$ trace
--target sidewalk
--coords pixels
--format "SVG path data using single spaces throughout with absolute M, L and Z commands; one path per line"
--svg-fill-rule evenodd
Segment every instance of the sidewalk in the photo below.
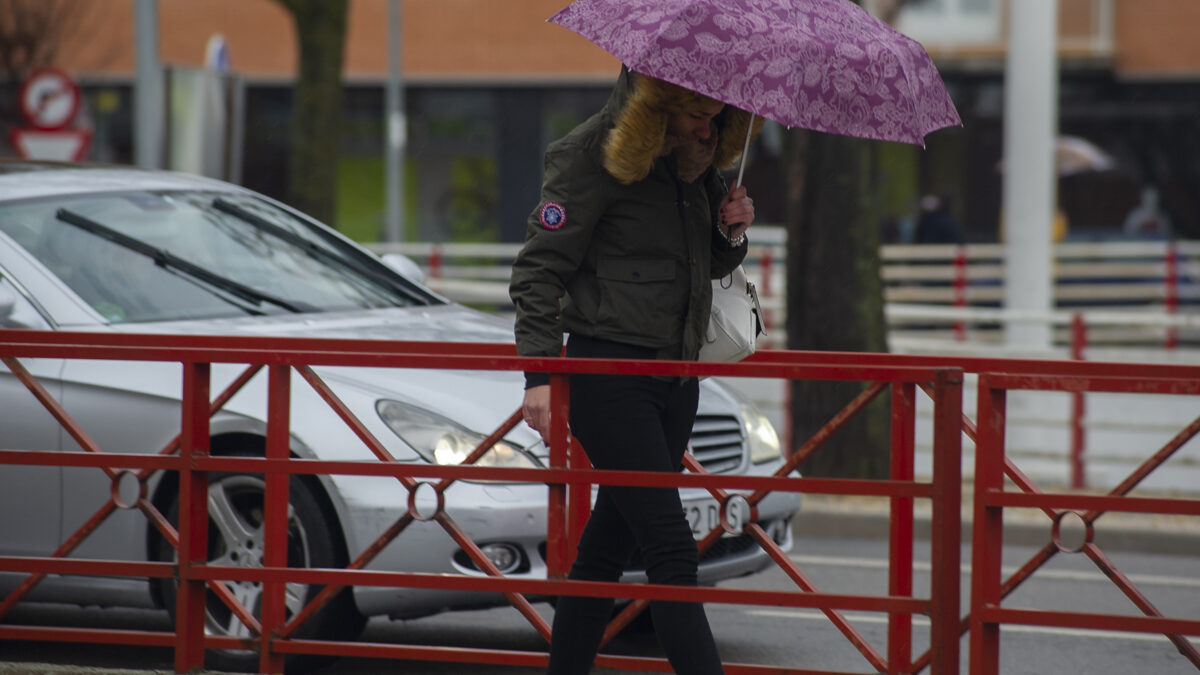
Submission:
M 1106 549 L 1170 555 L 1200 556 L 1200 518 L 1186 516 L 1117 512 L 1101 515 L 1094 523 L 1094 543 Z M 890 526 L 888 498 L 806 494 L 794 523 L 795 535 L 804 537 L 887 538 Z M 1006 545 L 1040 547 L 1051 541 L 1051 519 L 1039 510 L 1006 508 L 1004 512 L 1004 541 Z M 914 509 L 914 537 L 928 540 L 931 527 L 931 507 L 929 499 L 916 499 Z M 962 515 L 963 523 L 961 539 L 964 545 L 970 545 L 973 514 L 973 496 L 969 487 L 964 489 Z M 1074 545 L 1084 537 L 1081 519 L 1069 517 L 1062 520 L 1061 537 L 1065 544 Z M 1194 499 L 1195 495 L 1156 495 Z

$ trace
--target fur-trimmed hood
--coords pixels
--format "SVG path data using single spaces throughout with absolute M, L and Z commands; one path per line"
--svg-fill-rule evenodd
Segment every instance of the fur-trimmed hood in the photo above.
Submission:
M 630 184 L 643 179 L 649 174 L 655 160 L 663 154 L 667 140 L 668 114 L 682 111 L 705 97 L 683 88 L 630 70 L 624 67 L 606 107 L 611 126 L 603 145 L 603 166 L 620 183 Z M 727 105 L 714 120 L 717 128 L 717 141 L 712 165 L 721 170 L 735 166 L 743 151 L 747 129 L 752 116 L 749 112 Z M 754 123 L 754 136 L 761 130 L 763 119 L 759 116 Z

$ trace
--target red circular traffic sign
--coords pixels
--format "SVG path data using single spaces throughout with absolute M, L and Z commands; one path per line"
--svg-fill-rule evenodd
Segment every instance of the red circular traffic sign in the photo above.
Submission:
M 30 125 L 38 129 L 50 131 L 63 129 L 70 125 L 78 112 L 81 102 L 81 91 L 77 84 L 64 72 L 55 68 L 40 68 L 32 73 L 23 83 L 19 93 L 19 100 L 21 112 Z

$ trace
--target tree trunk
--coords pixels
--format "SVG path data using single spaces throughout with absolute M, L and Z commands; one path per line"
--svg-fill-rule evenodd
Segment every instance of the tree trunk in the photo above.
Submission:
M 872 142 L 852 138 L 797 130 L 788 134 L 788 250 L 787 329 L 789 349 L 887 352 L 887 341 L 880 273 L 878 224 L 871 190 Z M 820 448 L 800 468 L 806 476 L 876 478 L 888 476 L 890 414 L 886 396 L 881 396 Z M 865 388 L 864 383 L 835 381 L 795 381 L 791 383 L 792 450 L 799 447 Z
M 337 168 L 340 151 L 340 118 L 342 98 L 341 77 L 349 0 L 278 0 L 293 16 L 297 35 L 299 58 L 299 75 L 294 94 L 291 127 L 291 152 L 288 163 L 288 201 L 294 207 L 330 225 L 335 225 L 337 180 Z

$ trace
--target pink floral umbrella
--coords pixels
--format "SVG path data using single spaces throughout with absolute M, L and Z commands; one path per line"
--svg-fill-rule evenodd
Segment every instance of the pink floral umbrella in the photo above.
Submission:
M 788 126 L 859 137 L 924 145 L 925 134 L 962 122 L 931 59 L 920 44 L 892 28 L 848 0 L 577 0 L 548 20 L 574 31 L 613 54 L 632 70 L 662 79 Z

